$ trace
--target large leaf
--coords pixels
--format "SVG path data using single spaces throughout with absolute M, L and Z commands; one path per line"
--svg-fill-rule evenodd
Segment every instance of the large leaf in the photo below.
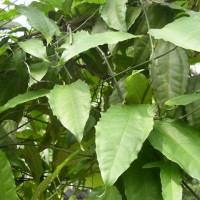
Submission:
M 186 105 L 191 103 L 197 100 L 200 100 L 200 93 L 197 93 L 193 94 L 189 94 L 183 95 L 170 99 L 164 103 L 167 105 Z
M 188 120 L 190 125 L 195 127 L 196 128 L 200 129 L 200 100 L 194 102 L 190 104 L 189 104 L 185 107 L 186 109 L 187 115 L 188 113 L 187 120 Z M 188 82 L 187 93 L 193 93 L 199 90 L 200 90 L 200 75 L 196 75 L 198 76 L 194 76 L 190 78 L 189 78 Z
M 59 29 L 55 23 L 45 16 L 45 14 L 37 9 L 37 8 L 29 6 L 28 7 L 23 5 L 18 5 L 20 6 L 16 6 L 16 10 L 22 14 L 27 17 L 28 21 L 31 26 L 39 31 L 40 31 L 47 41 L 47 43 L 51 42 L 53 35 L 59 35 L 60 32 Z
M 166 200 L 182 200 L 182 191 L 181 180 L 180 169 L 175 164 L 171 163 L 172 164 L 165 164 L 161 165 L 161 174 L 160 172 L 162 187 L 162 191 L 163 199 Z
M 105 4 L 102 8 L 101 12 L 101 16 L 109 27 L 114 29 L 122 31 L 126 31 L 127 30 L 126 23 L 126 10 L 127 10 L 126 6 L 127 0 L 120 0 L 122 1 L 116 0 L 107 0 Z
M 16 96 L 10 100 L 5 104 L 2 106 L 0 106 L 0 113 L 10 108 L 13 108 L 18 105 L 26 102 L 29 101 L 42 97 L 49 93 L 49 91 L 44 89 L 41 90 L 29 91 L 23 94 L 18 94 L 20 95 Z
M 28 40 L 24 42 L 19 42 L 18 45 L 26 52 L 30 54 L 47 62 L 49 62 L 46 52 L 46 48 L 43 44 L 41 40 L 37 39 L 32 39 Z
M 161 121 L 155 121 L 154 125 L 154 129 L 150 135 L 149 139 L 154 148 L 158 149 L 161 153 L 162 153 L 169 159 L 175 162 L 180 165 L 183 170 L 184 170 L 190 175 L 195 178 L 200 180 L 200 161 L 199 157 L 200 153 L 200 141 L 199 132 L 196 130 L 188 126 L 183 123 L 176 121 L 168 120 L 165 120 Z
M 156 92 L 155 93 L 157 103 L 162 107 L 162 106 L 166 100 L 170 99 L 183 94 L 185 93 L 186 89 L 187 82 L 189 70 L 189 65 L 187 60 L 187 56 L 184 50 L 180 48 L 176 48 L 175 50 L 160 58 L 155 61 L 151 67 L 151 75 L 153 82 L 153 87 Z M 166 52 L 173 49 L 175 46 L 171 43 L 160 40 L 155 50 L 155 56 L 157 56 Z
M 16 200 L 17 198 L 15 187 L 14 179 L 11 167 L 4 152 L 0 150 L 0 199 L 3 200 L 10 200 L 8 199 Z
M 123 174 L 123 178 L 125 190 L 125 195 L 126 193 L 127 200 L 160 200 L 162 199 L 161 190 L 161 186 L 160 182 L 159 171 L 156 169 L 146 169 L 142 167 L 147 163 L 157 160 L 155 153 L 152 147 L 149 144 L 148 146 L 145 144 L 140 153 L 138 157 L 138 159 L 133 162 L 128 170 Z
M 118 177 L 130 166 L 131 162 L 137 158 L 137 155 L 141 148 L 143 143 L 148 136 L 153 126 L 153 118 L 154 114 L 151 106 L 147 105 L 113 105 L 107 112 L 103 113 L 101 118 L 96 127 L 96 147 L 97 157 L 99 165 L 101 172 L 102 178 L 106 186 L 110 186 L 114 184 Z
M 64 127 L 71 131 L 76 137 L 79 142 L 82 140 L 85 125 L 89 116 L 90 108 L 90 102 L 91 100 L 90 93 L 88 85 L 84 82 L 80 80 L 77 81 L 69 85 L 56 85 L 53 90 L 51 90 L 50 94 L 47 95 L 49 100 L 49 103 L 55 116 L 60 120 Z
M 200 22 L 199 24 L 200 18 L 200 13 L 198 12 L 194 12 L 190 11 L 189 13 L 188 11 L 189 17 L 182 17 L 167 25 L 164 28 L 160 29 L 150 29 L 149 34 L 153 36 L 157 39 L 163 39 L 172 43 L 173 43 L 178 46 L 182 47 L 186 49 L 192 49 L 190 50 L 200 51 Z M 189 29 L 190 31 L 187 30 Z
M 73 44 L 71 45 L 68 43 L 65 44 L 60 47 L 67 49 L 63 52 L 63 53 L 59 64 L 63 64 L 76 55 L 89 49 L 95 47 L 99 45 L 108 44 L 113 44 L 136 37 L 136 36 L 133 35 L 128 33 L 122 32 L 110 32 L 100 33 L 92 35 L 85 31 L 81 31 L 74 34 L 73 39 Z

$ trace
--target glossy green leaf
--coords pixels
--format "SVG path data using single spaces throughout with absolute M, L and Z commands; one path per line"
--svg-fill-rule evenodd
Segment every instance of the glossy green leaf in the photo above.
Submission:
M 41 90 L 29 91 L 23 94 L 18 94 L 20 95 L 16 96 L 7 102 L 7 103 L 2 106 L 0 106 L 0 113 L 8 109 L 13 108 L 18 105 L 35 99 L 42 97 L 48 94 L 50 92 L 47 90 L 43 89 Z
M 200 100 L 199 100 L 187 105 L 186 104 L 185 110 L 186 108 L 186 113 L 188 114 L 187 119 L 190 125 L 200 130 Z M 189 78 L 188 83 L 187 93 L 193 93 L 200 90 L 200 75 L 196 75 Z
M 51 175 L 47 176 L 38 186 L 31 199 L 32 200 L 38 200 L 39 196 L 45 191 L 48 186 L 57 176 L 66 164 L 73 158 L 78 154 L 79 150 L 77 150 L 73 153 L 62 162 Z
M 172 98 L 185 94 L 187 82 L 189 70 L 189 65 L 187 60 L 187 56 L 184 50 L 180 48 L 176 48 L 171 52 L 164 56 L 156 60 L 153 64 L 150 69 L 151 75 L 153 82 L 153 87 L 156 92 L 155 93 L 156 100 L 158 104 L 162 107 L 165 101 Z M 171 50 L 176 47 L 173 44 L 160 40 L 155 50 L 155 57 Z
M 169 120 L 165 120 L 161 121 L 155 121 L 154 125 L 154 129 L 150 135 L 149 139 L 154 148 L 158 150 L 166 156 L 167 158 L 180 165 L 182 169 L 186 171 L 189 175 L 195 178 L 200 180 L 200 161 L 199 157 L 200 153 L 200 147 L 199 149 L 200 143 L 199 132 L 183 123 L 177 121 Z
M 54 115 L 60 120 L 64 127 L 71 131 L 76 137 L 79 142 L 82 140 L 85 125 L 89 116 L 90 108 L 90 102 L 91 100 L 90 93 L 88 85 L 84 82 L 80 80 L 77 81 L 69 85 L 56 85 L 54 88 L 47 96 L 49 100 L 49 103 Z
M 125 193 L 127 200 L 161 200 L 162 198 L 161 189 L 161 185 L 160 181 L 159 172 L 157 169 L 146 169 L 142 167 L 147 163 L 155 161 L 158 158 L 156 158 L 154 150 L 150 145 L 146 146 L 146 143 L 139 154 L 138 159 L 133 162 L 126 172 L 122 175 L 124 183 Z
M 185 16 L 178 19 L 171 23 L 166 25 L 164 28 L 160 29 L 150 29 L 149 34 L 153 36 L 157 39 L 162 39 L 169 42 L 173 43 L 178 46 L 182 47 L 186 49 L 192 49 L 190 50 L 200 51 L 200 22 L 199 24 L 200 18 L 200 13 L 191 11 L 189 13 L 188 11 L 189 17 Z M 191 31 L 188 31 L 188 27 L 189 29 Z
M 144 141 L 145 141 L 153 127 L 153 118 L 154 114 L 151 106 L 147 105 L 112 105 L 107 112 L 103 113 L 101 118 L 96 127 L 96 149 L 97 157 L 103 181 L 106 186 L 112 186 L 120 175 L 130 166 L 131 162 L 137 158 L 137 155 L 141 148 Z
M 183 95 L 170 99 L 164 103 L 167 105 L 186 105 L 191 103 L 197 100 L 200 100 L 200 93 L 197 93 L 193 94 L 189 94 Z
M 128 104 L 135 103 L 135 104 L 146 103 L 151 103 L 152 97 L 152 89 L 149 84 L 150 84 L 146 77 L 142 74 L 136 71 L 133 71 L 132 75 L 128 76 L 126 79 L 126 87 L 127 91 L 126 100 Z
M 46 48 L 43 44 L 41 40 L 37 39 L 31 39 L 29 40 L 28 40 L 24 42 L 19 42 L 18 44 L 23 50 L 29 54 L 30 54 L 47 62 L 49 62 L 46 52 Z
M 126 9 L 127 11 L 126 3 L 129 1 L 125 0 L 107 0 L 104 6 L 102 7 L 101 12 L 101 16 L 109 27 L 114 29 L 122 31 L 126 31 L 127 30 L 126 21 Z
M 11 167 L 4 152 L 1 149 L 0 151 L 0 199 L 3 200 L 17 200 L 17 194 L 16 194 L 14 178 Z
M 164 200 L 182 200 L 182 194 L 181 177 L 180 170 L 178 166 L 172 163 L 168 164 L 167 165 L 166 163 L 161 165 L 161 173 L 160 173 L 162 188 L 162 195 Z
M 67 49 L 63 52 L 63 53 L 61 57 L 60 64 L 67 62 L 70 59 L 76 55 L 85 51 L 91 48 L 96 47 L 100 45 L 107 44 L 113 44 L 136 37 L 136 36 L 133 35 L 128 33 L 122 32 L 111 32 L 99 33 L 91 35 L 87 32 L 86 31 L 82 31 L 74 34 L 73 38 L 73 42 L 71 46 L 68 42 L 60 47 Z
M 28 7 L 23 5 L 18 5 L 20 6 L 16 6 L 16 10 L 25 16 L 26 16 L 30 25 L 37 30 L 42 33 L 42 34 L 45 38 L 47 41 L 47 43 L 50 43 L 52 39 L 53 35 L 59 35 L 60 33 L 59 29 L 56 24 L 47 17 L 46 17 L 44 13 L 38 10 L 37 8 L 29 6 Z

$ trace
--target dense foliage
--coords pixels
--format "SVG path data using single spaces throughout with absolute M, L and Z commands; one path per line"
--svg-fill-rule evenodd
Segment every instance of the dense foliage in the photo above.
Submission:
M 200 93 L 200 75 L 190 69 L 190 65 L 200 62 L 200 6 L 199 1 L 188 0 L 168 2 L 159 1 L 115 0 L 47 0 L 33 1 L 29 6 L 17 5 L 17 0 L 13 2 L 4 0 L 4 7 L 0 12 L 0 170 L 0 200 L 27 199 L 75 199 L 79 197 L 91 200 L 95 199 L 110 200 L 162 200 L 177 200 L 193 198 L 197 198 L 198 192 L 195 187 L 200 179 Z M 27 18 L 29 26 L 24 27 L 13 19 L 21 15 Z

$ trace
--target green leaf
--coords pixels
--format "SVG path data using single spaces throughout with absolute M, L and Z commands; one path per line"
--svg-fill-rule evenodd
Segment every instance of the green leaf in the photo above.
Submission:
M 101 118 L 96 127 L 96 151 L 102 178 L 106 186 L 112 186 L 120 175 L 130 166 L 131 162 L 137 158 L 137 155 L 141 148 L 144 141 L 145 141 L 153 127 L 153 118 L 154 114 L 151 106 L 147 105 L 112 105 L 107 112 L 103 113 Z
M 134 70 L 132 74 L 126 78 L 126 87 L 127 91 L 126 100 L 128 104 L 135 103 L 135 104 L 146 103 L 151 103 L 152 97 L 152 90 L 149 84 L 150 84 L 146 77 L 143 74 L 139 73 L 141 71 L 136 71 Z M 139 83 L 141 84 L 138 84 Z
M 149 139 L 154 148 L 158 150 L 166 156 L 167 158 L 180 165 L 182 169 L 186 171 L 189 175 L 195 178 L 200 180 L 200 161 L 199 157 L 200 153 L 200 147 L 199 149 L 200 143 L 199 132 L 183 123 L 176 121 L 168 120 L 165 120 L 161 121 L 155 121 L 154 125 L 154 129 L 150 135 Z
M 45 16 L 45 14 L 37 9 L 33 7 L 29 6 L 28 7 L 23 5 L 18 5 L 20 6 L 16 6 L 16 10 L 25 16 L 26 16 L 30 25 L 31 26 L 37 30 L 42 33 L 43 37 L 44 36 L 47 41 L 47 43 L 50 43 L 52 39 L 53 35 L 59 35 L 60 33 L 59 29 L 55 23 Z
M 182 200 L 182 192 L 181 179 L 180 170 L 178 166 L 172 163 L 169 164 L 165 163 L 164 165 L 164 162 L 161 166 L 161 171 L 160 175 L 161 177 L 162 191 L 162 195 L 164 200 Z
M 198 129 L 200 129 L 200 100 L 194 102 L 190 104 L 189 104 L 185 107 L 187 115 L 188 113 L 187 119 L 190 125 Z M 189 78 L 188 83 L 187 93 L 193 93 L 199 90 L 200 90 L 200 75 L 196 75 L 198 76 L 193 76 Z
M 153 79 L 153 87 L 156 92 L 155 93 L 156 100 L 158 104 L 162 107 L 165 102 L 169 99 L 176 97 L 185 93 L 186 89 L 187 82 L 189 70 L 189 66 L 187 58 L 187 56 L 184 50 L 180 48 L 176 48 L 171 52 L 164 56 L 163 56 L 155 61 L 151 66 L 150 70 L 152 79 Z M 155 50 L 155 57 L 162 54 L 167 52 L 175 47 L 173 44 L 159 40 L 157 46 Z
M 126 22 L 126 9 L 127 11 L 126 3 L 129 1 L 127 0 L 107 0 L 105 4 L 102 8 L 101 11 L 101 16 L 109 27 L 118 30 L 123 31 L 127 31 Z
M 148 33 L 153 36 L 157 39 L 162 39 L 169 42 L 173 43 L 178 46 L 182 47 L 186 49 L 192 49 L 190 50 L 200 51 L 200 22 L 199 24 L 200 18 L 200 13 L 198 12 L 194 12 L 190 11 L 189 13 L 188 11 L 189 17 L 182 17 L 169 24 L 167 24 L 164 28 L 160 29 L 150 29 Z M 188 26 L 189 28 L 192 31 L 188 31 Z
M 3 200 L 10 200 L 8 199 L 16 200 L 17 198 L 15 187 L 14 177 L 12 171 L 11 167 L 4 152 L 0 150 L 0 199 Z
M 26 52 L 30 54 L 47 62 L 49 62 L 46 52 L 46 48 L 43 44 L 41 40 L 37 39 L 32 39 L 28 40 L 24 42 L 19 42 L 18 45 Z
M 171 99 L 165 102 L 166 105 L 172 105 L 170 106 L 175 105 L 186 105 L 191 103 L 197 100 L 200 100 L 200 93 L 197 93 L 193 94 L 188 94 L 179 96 Z
M 90 108 L 90 104 L 91 100 L 90 93 L 88 85 L 84 82 L 80 80 L 77 81 L 69 85 L 56 85 L 54 88 L 47 96 L 49 100 L 50 107 L 51 107 L 54 115 L 60 120 L 64 127 L 71 131 L 76 137 L 79 142 L 81 142 L 83 135 L 85 125 L 89 116 Z
M 33 195 L 31 199 L 32 200 L 38 200 L 38 197 L 45 191 L 48 186 L 57 176 L 66 164 L 79 153 L 79 150 L 77 150 L 73 153 L 62 162 L 51 175 L 47 176 L 39 185 Z
M 75 33 L 73 37 L 73 44 L 71 45 L 67 43 L 61 46 L 61 48 L 65 48 L 66 49 L 63 53 L 61 57 L 60 64 L 67 62 L 70 59 L 76 55 L 85 51 L 91 48 L 96 47 L 99 45 L 108 44 L 113 44 L 136 37 L 136 36 L 133 35 L 128 33 L 120 32 L 111 32 L 99 33 L 92 35 L 85 31 L 81 31 L 76 33 Z
M 144 164 L 154 161 L 158 158 L 156 158 L 154 150 L 150 145 L 146 146 L 146 143 L 139 154 L 138 159 L 133 162 L 128 170 L 123 174 L 123 178 L 125 190 L 125 194 L 127 198 L 127 200 L 161 200 L 162 198 L 161 191 L 161 187 L 159 174 L 157 169 L 147 169 L 143 168 Z
M 127 7 L 126 18 L 127 30 L 133 25 L 136 19 L 137 19 L 141 12 L 142 8 L 140 7 L 135 7 L 129 6 Z
M 85 2 L 97 4 L 103 4 L 107 1 L 105 0 L 85 0 Z
M 13 108 L 18 105 L 26 102 L 29 101 L 42 97 L 49 93 L 49 91 L 44 89 L 41 90 L 29 91 L 23 94 L 18 94 L 20 95 L 16 96 L 7 102 L 7 103 L 2 106 L 0 106 L 0 113 L 8 109 Z

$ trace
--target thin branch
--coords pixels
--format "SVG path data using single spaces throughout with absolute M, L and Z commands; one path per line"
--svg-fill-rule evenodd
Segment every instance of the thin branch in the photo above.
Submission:
M 200 110 L 200 106 L 199 108 L 195 109 L 188 113 L 178 118 L 181 119 L 182 119 L 190 115 L 199 110 Z
M 36 118 L 31 117 L 27 115 L 23 116 L 27 118 L 27 119 L 31 119 L 31 120 L 40 122 L 45 124 L 49 124 L 50 123 Z
M 122 104 L 124 104 L 124 100 L 123 95 L 121 91 L 118 83 L 115 77 L 115 76 L 114 72 L 113 72 L 111 67 L 105 54 L 101 49 L 100 47 L 96 47 L 97 49 L 100 53 L 106 63 L 111 76 L 113 80 L 115 85 L 120 99 Z
M 200 200 L 200 198 L 195 192 L 185 181 L 181 181 L 182 185 L 194 196 L 197 200 Z

